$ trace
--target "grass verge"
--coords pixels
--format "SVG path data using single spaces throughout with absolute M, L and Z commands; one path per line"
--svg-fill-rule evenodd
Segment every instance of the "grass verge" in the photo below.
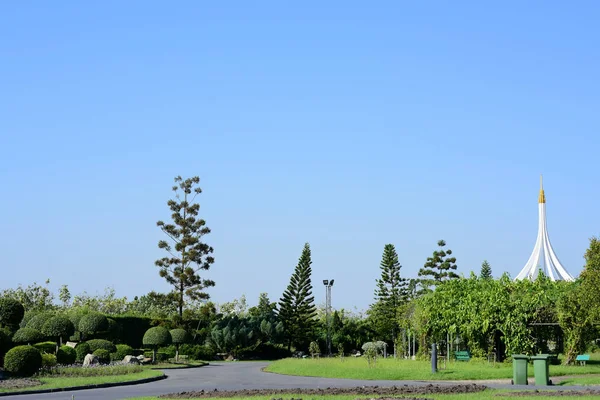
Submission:
M 337 358 L 307 359 L 282 359 L 271 364 L 264 370 L 279 374 L 318 377 L 358 379 L 369 380 L 504 380 L 512 378 L 512 364 L 496 363 L 495 365 L 482 361 L 457 362 L 452 361 L 447 364 L 445 369 L 440 369 L 437 374 L 431 374 L 431 366 L 429 361 L 422 361 L 386 359 L 378 359 L 376 365 L 369 367 L 365 359 L 348 357 L 341 360 Z M 576 366 L 550 365 L 550 376 L 580 375 L 587 374 L 600 374 L 600 364 L 589 364 L 585 366 Z M 533 369 L 531 365 L 528 371 L 529 376 L 533 376 Z
M 0 393 L 7 393 L 27 391 L 31 391 L 66 388 L 82 386 L 95 385 L 111 383 L 119 383 L 128 382 L 157 377 L 163 375 L 162 371 L 150 370 L 142 370 L 144 371 L 124 375 L 102 376 L 68 377 L 61 376 L 53 377 L 43 377 L 37 378 L 42 384 L 40 385 L 17 389 L 0 389 Z

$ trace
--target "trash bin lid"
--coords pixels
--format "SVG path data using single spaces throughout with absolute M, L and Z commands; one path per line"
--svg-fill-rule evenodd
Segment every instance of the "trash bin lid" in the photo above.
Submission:
M 534 360 L 547 360 L 552 356 L 548 354 L 539 354 L 537 355 L 531 356 L 531 359 Z
M 521 354 L 515 354 L 511 356 L 513 357 L 511 358 L 516 359 L 529 359 L 529 356 Z

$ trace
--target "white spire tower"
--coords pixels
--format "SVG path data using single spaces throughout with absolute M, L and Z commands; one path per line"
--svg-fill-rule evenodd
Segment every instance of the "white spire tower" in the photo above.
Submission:
M 546 223 L 546 201 L 543 186 L 542 177 L 540 177 L 540 192 L 538 202 L 539 220 L 537 240 L 535 244 L 534 249 L 527 263 L 515 279 L 517 280 L 526 279 L 533 280 L 537 278 L 540 270 L 553 281 L 560 280 L 573 281 L 574 279 L 561 264 L 552 247 L 548 235 Z

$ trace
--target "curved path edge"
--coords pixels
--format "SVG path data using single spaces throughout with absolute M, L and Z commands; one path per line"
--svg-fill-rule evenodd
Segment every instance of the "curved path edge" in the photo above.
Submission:
M 58 388 L 33 390 L 27 390 L 11 392 L 1 392 L 0 397 L 13 396 L 20 395 L 41 394 L 61 392 L 69 391 L 73 391 L 114 387 L 135 385 L 159 381 L 167 378 L 167 375 L 163 371 L 163 374 L 155 377 L 146 378 L 129 381 L 97 384 Z

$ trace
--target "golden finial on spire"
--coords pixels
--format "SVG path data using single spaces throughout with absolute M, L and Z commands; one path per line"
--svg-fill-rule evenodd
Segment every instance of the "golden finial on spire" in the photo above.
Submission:
M 540 177 L 540 191 L 538 201 L 540 203 L 544 203 L 546 202 L 545 198 L 545 194 L 543 188 L 543 178 L 541 174 Z

